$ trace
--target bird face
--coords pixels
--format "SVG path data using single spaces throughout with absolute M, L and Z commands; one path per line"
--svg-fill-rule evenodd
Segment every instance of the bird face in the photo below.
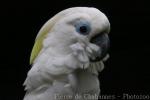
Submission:
M 76 9 L 72 8 L 69 9 L 61 12 L 60 14 L 64 15 L 63 16 L 55 25 L 53 29 L 53 31 L 58 31 L 56 32 L 60 34 L 59 36 L 62 38 L 58 40 L 66 40 L 66 44 L 71 43 L 68 45 L 73 44 L 78 42 L 82 46 L 86 53 L 86 48 L 87 49 L 90 48 L 91 43 L 93 45 L 95 45 L 90 49 L 92 50 L 87 50 L 87 51 L 91 52 L 86 54 L 88 55 L 90 61 L 93 62 L 97 62 L 101 60 L 106 56 L 108 48 L 109 48 L 109 40 L 108 35 L 110 28 L 110 24 L 107 18 L 103 13 L 98 10 L 94 8 L 82 8 L 81 10 L 79 6 L 79 10 L 77 7 Z M 95 53 L 93 50 L 98 48 L 98 49 Z M 94 54 L 94 58 L 93 56 Z

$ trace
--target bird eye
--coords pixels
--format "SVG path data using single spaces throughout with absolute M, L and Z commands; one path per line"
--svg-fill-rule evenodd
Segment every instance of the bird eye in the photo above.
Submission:
M 82 20 L 78 21 L 75 25 L 76 29 L 77 32 L 83 35 L 88 35 L 89 34 L 91 30 L 90 23 L 86 21 Z

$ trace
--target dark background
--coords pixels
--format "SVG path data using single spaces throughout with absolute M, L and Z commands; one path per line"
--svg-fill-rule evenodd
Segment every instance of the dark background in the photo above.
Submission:
M 101 85 L 101 90 L 102 94 L 112 94 L 121 95 L 122 93 L 143 94 L 150 94 L 150 59 L 150 36 L 149 38 L 150 30 L 150 10 L 149 3 L 143 0 L 141 0 L 142 2 L 130 0 L 131 1 L 123 0 L 118 1 L 114 0 L 113 1 L 103 0 L 57 0 L 46 2 L 37 0 L 36 2 L 31 2 L 17 1 L 19 2 L 11 1 L 0 2 L 0 65 L 0 100 L 22 100 L 25 92 L 22 85 L 26 77 L 27 72 L 30 69 L 29 60 L 31 50 L 34 43 L 34 40 L 39 30 L 44 23 L 55 14 L 62 10 L 70 7 L 79 6 L 90 6 L 95 7 L 99 9 L 106 14 L 111 24 L 111 28 L 110 37 L 111 45 L 109 53 L 110 53 L 110 58 L 105 64 L 106 66 L 104 70 L 100 75 Z

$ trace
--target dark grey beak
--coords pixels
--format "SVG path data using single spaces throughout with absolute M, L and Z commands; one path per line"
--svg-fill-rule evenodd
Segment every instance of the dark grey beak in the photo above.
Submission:
M 92 38 L 90 42 L 96 44 L 97 45 L 101 48 L 101 52 L 100 55 L 97 56 L 96 59 L 92 60 L 94 59 L 90 59 L 91 62 L 97 62 L 103 59 L 106 55 L 108 51 L 110 45 L 109 40 L 108 34 L 104 33 L 103 33 L 101 34 L 100 34 Z

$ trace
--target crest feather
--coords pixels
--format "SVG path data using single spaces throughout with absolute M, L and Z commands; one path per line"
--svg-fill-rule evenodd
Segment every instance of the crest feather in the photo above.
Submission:
M 60 16 L 56 16 L 52 18 L 46 22 L 40 30 L 35 40 L 35 43 L 32 50 L 30 58 L 30 64 L 33 64 L 34 61 L 36 57 L 37 57 L 41 50 L 43 45 L 43 41 L 47 34 L 49 33 L 56 22 L 57 21 L 59 21 L 57 20 L 61 17 Z

